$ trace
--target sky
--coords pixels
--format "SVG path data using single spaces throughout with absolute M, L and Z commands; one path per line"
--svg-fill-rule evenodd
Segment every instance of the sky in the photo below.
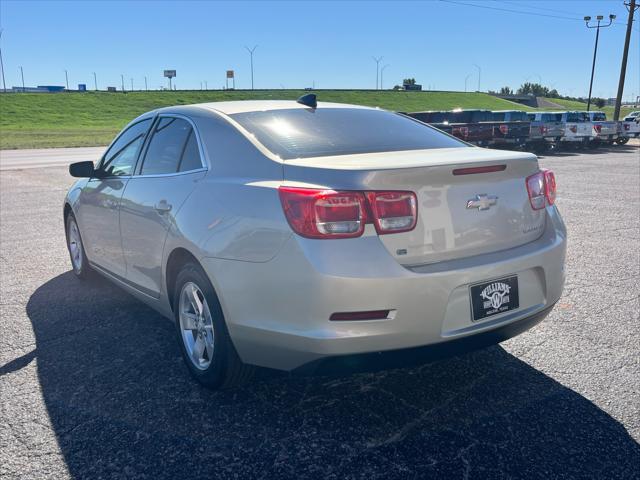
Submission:
M 225 86 L 225 70 L 235 69 L 237 88 L 251 88 L 250 57 L 245 47 L 257 46 L 254 55 L 254 88 L 376 88 L 376 64 L 372 57 L 383 57 L 379 67 L 385 66 L 382 86 L 387 89 L 411 76 L 425 88 L 444 90 L 477 90 L 479 72 L 482 92 L 508 86 L 515 89 L 525 81 L 540 82 L 569 96 L 587 96 L 596 29 L 586 29 L 583 16 L 618 15 L 611 28 L 601 28 L 593 95 L 606 98 L 616 96 L 627 16 L 622 0 L 444 0 L 401 2 L 367 1 L 285 2 L 93 1 L 77 2 L 1 0 L 0 7 L 1 47 L 7 87 L 21 85 L 19 66 L 23 67 L 26 85 L 64 85 L 66 69 L 71 89 L 84 82 L 92 90 L 95 71 L 99 87 L 120 86 L 123 74 L 126 88 L 143 89 L 146 75 L 150 90 L 166 86 L 163 69 L 177 69 L 176 86 L 181 89 L 218 88 Z M 640 95 L 639 10 L 632 33 L 624 99 Z

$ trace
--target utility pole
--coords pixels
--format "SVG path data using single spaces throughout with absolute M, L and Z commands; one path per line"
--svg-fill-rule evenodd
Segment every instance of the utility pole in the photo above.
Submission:
M 2 74 L 3 90 L 6 94 L 6 87 L 4 69 L 2 57 L 1 46 L 0 47 L 0 69 Z M 1 40 L 2 32 L 4 30 L 0 29 L 0 38 Z
M 630 0 L 630 2 L 624 4 L 628 9 L 629 13 L 622 61 L 619 82 L 614 113 L 614 120 L 619 121 L 620 112 L 625 80 L 627 61 L 634 14 L 635 9 L 638 8 L 634 0 Z
M 94 80 L 95 91 L 98 91 L 97 79 L 96 72 L 93 72 Z
M 380 88 L 382 91 L 383 87 L 383 74 L 385 69 L 389 66 L 391 65 L 387 64 L 381 68 L 380 75 Z
M 588 98 L 587 111 L 589 111 L 591 102 L 592 88 L 594 76 L 595 66 L 600 28 L 609 27 L 612 23 L 616 16 L 610 13 L 609 18 L 609 23 L 606 25 L 601 25 L 601 21 L 605 18 L 601 15 L 596 16 L 597 24 L 593 26 L 589 25 L 591 18 L 590 16 L 585 16 L 584 18 L 587 28 L 597 28 L 594 50 L 590 83 L 589 92 Z
M 22 88 L 23 94 L 25 91 L 25 84 L 24 79 L 23 68 L 22 66 L 18 67 L 20 68 L 22 83 Z
M 124 83 L 124 77 L 122 73 L 121 75 L 121 81 L 122 91 L 124 94 L 125 90 Z
M 145 91 L 148 91 L 147 79 L 146 75 L 144 78 L 145 82 Z
M 384 58 L 381 56 L 377 58 L 376 57 L 372 57 L 374 61 L 375 63 L 376 61 L 376 85 L 375 89 L 378 90 L 379 88 L 379 65 L 380 61 Z
M 258 45 L 256 45 L 251 49 L 249 49 L 246 45 L 245 48 L 249 53 L 250 55 L 251 71 L 251 87 L 252 91 L 254 88 L 254 78 L 253 59 L 253 54 Z
M 68 75 L 68 73 L 66 69 L 63 71 L 65 71 L 66 85 L 67 92 L 69 90 Z
M 478 86 L 477 91 L 480 92 L 481 90 L 481 68 L 477 64 L 473 64 L 478 70 Z
M 205 80 L 204 84 L 205 82 L 205 90 L 208 90 L 208 84 L 206 80 Z

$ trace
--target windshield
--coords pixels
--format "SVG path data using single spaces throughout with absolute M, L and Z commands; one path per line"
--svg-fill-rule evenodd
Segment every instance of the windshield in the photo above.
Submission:
M 596 121 L 605 121 L 607 120 L 606 115 L 605 113 L 601 112 L 594 112 L 593 115 L 593 120 Z
M 237 113 L 230 116 L 249 132 L 270 151 L 284 160 L 288 159 L 381 152 L 444 148 L 467 147 L 467 145 L 456 139 L 428 126 L 398 114 L 382 110 L 350 108 L 330 108 L 308 109 L 298 108 Z

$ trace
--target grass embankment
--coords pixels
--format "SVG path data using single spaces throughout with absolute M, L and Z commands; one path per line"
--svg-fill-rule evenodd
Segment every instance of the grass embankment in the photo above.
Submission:
M 159 107 L 215 101 L 262 99 L 295 99 L 306 92 L 300 90 L 257 90 L 253 91 L 197 91 L 112 93 L 100 92 L 45 94 L 0 94 L 0 149 L 62 147 L 106 145 L 130 120 L 143 113 Z M 321 91 L 315 91 L 319 100 L 373 106 L 400 111 L 445 110 L 457 108 L 518 109 L 526 107 L 482 93 L 384 91 Z
M 571 100 L 552 98 L 548 98 L 547 100 L 563 107 L 563 109 L 572 110 L 585 111 L 587 108 L 587 104 L 582 102 Z M 601 111 L 605 112 L 609 120 L 613 120 L 614 108 L 613 106 L 607 106 L 600 108 L 592 104 L 590 109 L 593 111 Z M 629 107 L 621 107 L 620 120 L 630 113 L 633 109 Z

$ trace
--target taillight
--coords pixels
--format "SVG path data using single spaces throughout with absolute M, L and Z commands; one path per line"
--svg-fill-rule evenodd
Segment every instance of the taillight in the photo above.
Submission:
M 469 133 L 469 131 L 468 127 L 461 126 L 463 127 L 453 127 L 452 131 L 452 135 L 453 135 L 459 138 L 467 138 Z
M 325 239 L 354 238 L 363 235 L 365 223 L 374 223 L 378 234 L 398 233 L 413 230 L 417 221 L 417 201 L 414 192 L 390 191 L 339 191 L 280 186 L 278 191 L 286 218 L 294 232 L 306 238 Z
M 630 130 L 630 125 L 628 124 L 624 124 L 624 129 L 626 130 Z
M 526 186 L 528 193 L 531 206 L 534 210 L 539 210 L 544 208 L 546 204 L 553 205 L 555 201 L 557 188 L 556 187 L 556 182 L 554 173 L 551 170 L 544 169 L 526 178 Z
M 553 205 L 555 201 L 557 189 L 556 184 L 556 180 L 553 171 L 546 169 L 542 169 L 544 174 L 545 184 L 545 194 L 547 201 L 549 205 Z
M 375 191 L 366 193 L 373 217 L 374 224 L 378 233 L 379 234 L 398 233 L 412 230 L 415 226 L 417 221 L 417 205 L 416 196 L 414 192 L 391 191 Z
M 285 215 L 292 229 L 301 236 L 309 238 L 350 238 L 362 235 L 367 218 L 367 213 L 364 194 L 360 192 L 310 189 L 291 187 L 279 187 L 279 193 Z
M 509 126 L 505 124 L 503 124 L 499 126 L 499 131 L 504 135 L 508 134 L 509 130 Z
M 570 131 L 573 133 L 577 133 L 577 125 L 573 125 L 569 127 Z
M 543 135 L 547 133 L 548 132 L 548 128 L 545 126 L 541 126 L 539 127 L 540 129 L 540 133 Z
M 602 127 L 601 125 L 594 125 L 595 130 L 597 133 L 601 133 Z

